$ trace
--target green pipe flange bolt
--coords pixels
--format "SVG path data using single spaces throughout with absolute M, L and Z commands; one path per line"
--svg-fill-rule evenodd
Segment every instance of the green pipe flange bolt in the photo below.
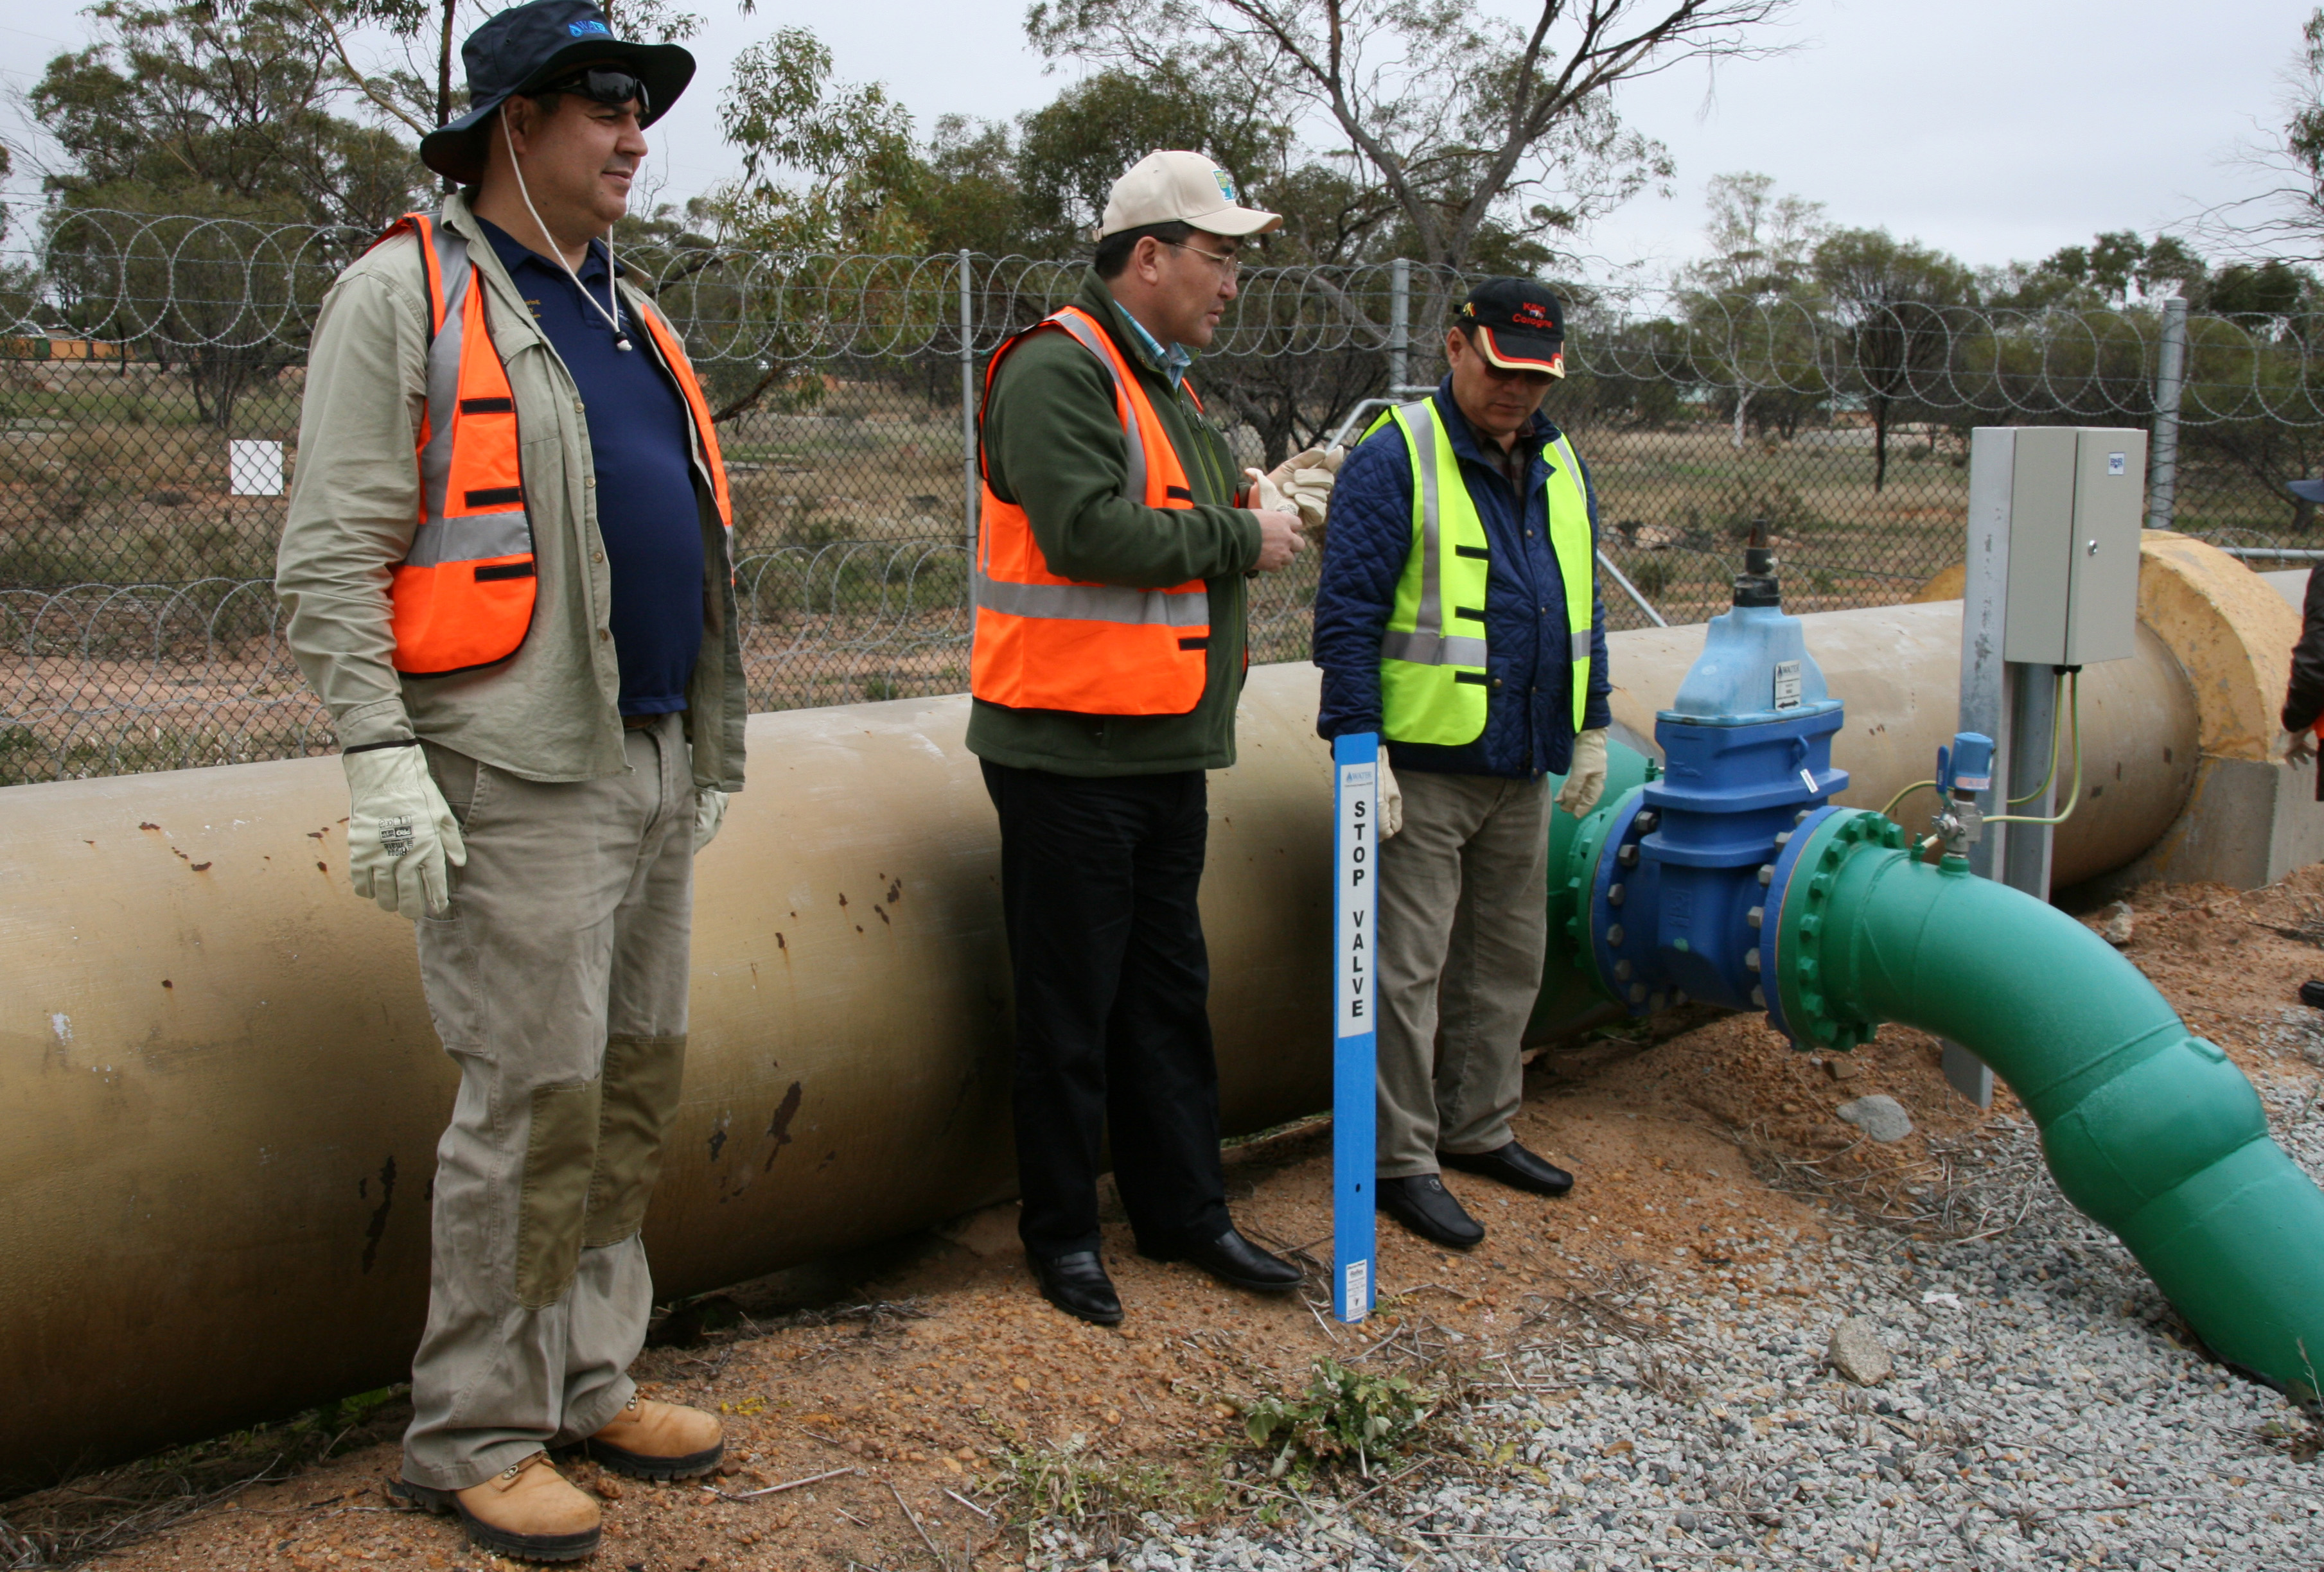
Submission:
M 1596 991 L 1611 1000 L 1618 997 L 1611 986 L 1598 974 L 1590 924 L 1592 885 L 1610 825 L 1624 815 L 1631 799 L 1641 795 L 1643 787 L 1636 786 L 1618 796 L 1610 795 L 1576 825 L 1562 862 L 1552 863 L 1549 918 L 1554 934 L 1562 935 L 1574 969 L 1586 976 Z
M 1609 825 L 1642 783 L 1659 777 L 1657 762 L 1624 745 L 1618 739 L 1610 740 L 1608 755 L 1608 780 L 1599 805 L 1578 821 L 1562 810 L 1554 810 L 1550 825 L 1545 896 L 1547 928 L 1543 982 L 1524 1035 L 1528 1043 L 1551 1040 L 1602 1022 L 1604 1011 L 1615 999 L 1599 976 L 1591 940 L 1589 902 Z
M 1840 810 L 1811 830 L 1811 843 L 1802 848 L 1781 893 L 1782 904 L 1776 924 L 1776 978 L 1785 1021 L 1793 1026 L 1799 1044 L 1847 1052 L 1872 1039 L 1879 1023 L 1835 1003 L 1821 982 L 1826 961 L 1821 946 L 1832 883 L 1844 861 L 1859 848 L 1904 849 L 1905 832 L 1885 815 L 1863 810 Z

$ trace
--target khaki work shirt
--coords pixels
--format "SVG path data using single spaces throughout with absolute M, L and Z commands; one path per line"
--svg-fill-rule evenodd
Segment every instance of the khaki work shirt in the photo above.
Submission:
M 538 573 L 533 625 L 513 656 L 483 670 L 431 677 L 403 676 L 393 669 L 389 592 L 392 568 L 408 556 L 421 507 L 416 445 L 426 410 L 426 360 L 431 315 L 416 235 L 408 232 L 368 252 L 344 272 L 323 300 L 310 351 L 297 458 L 275 579 L 292 654 L 329 713 L 342 747 L 421 737 L 527 779 L 555 782 L 609 777 L 625 771 L 618 662 L 609 625 L 612 584 L 598 525 L 593 462 L 581 395 L 475 223 L 464 193 L 447 198 L 439 223 L 466 240 L 485 292 L 485 317 L 515 398 L 524 488 Z M 730 547 L 698 438 L 691 438 L 705 550 L 704 641 L 686 695 L 696 785 L 741 789 L 746 698 Z M 622 292 L 632 313 L 656 311 L 653 303 L 625 281 Z M 641 353 L 657 353 L 650 335 L 634 336 Z

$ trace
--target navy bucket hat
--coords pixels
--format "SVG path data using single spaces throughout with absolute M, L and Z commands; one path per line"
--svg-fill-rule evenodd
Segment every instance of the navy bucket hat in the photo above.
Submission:
M 693 55 L 680 46 L 622 41 L 614 35 L 603 11 L 589 0 L 536 0 L 496 14 L 468 37 L 462 49 L 471 103 L 466 112 L 422 138 L 420 157 L 429 169 L 466 185 L 480 180 L 485 162 L 482 131 L 493 112 L 510 97 L 550 86 L 587 65 L 604 64 L 624 68 L 642 83 L 645 96 L 640 124 L 648 126 L 668 111 L 690 81 L 696 66 Z

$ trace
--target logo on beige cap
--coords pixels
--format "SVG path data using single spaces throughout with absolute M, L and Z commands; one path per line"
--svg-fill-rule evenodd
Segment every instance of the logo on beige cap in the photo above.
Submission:
M 1214 167 L 1212 172 L 1224 199 L 1230 203 L 1237 203 L 1239 199 L 1235 185 L 1231 177 L 1225 170 Z

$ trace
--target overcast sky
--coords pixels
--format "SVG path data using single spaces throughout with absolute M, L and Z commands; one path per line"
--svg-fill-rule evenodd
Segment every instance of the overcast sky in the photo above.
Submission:
M 2259 181 L 2234 161 L 2234 146 L 2279 122 L 2283 78 L 2313 0 L 2244 0 L 2203 7 L 2151 0 L 1952 0 L 1941 5 L 1888 0 L 1801 0 L 1778 36 L 1797 47 L 1779 59 L 1727 63 L 1716 75 L 1691 65 L 1625 87 L 1618 103 L 1627 122 L 1668 143 L 1679 168 L 1673 198 L 1641 196 L 1596 227 L 1589 248 L 1610 263 L 1683 262 L 1697 244 L 1704 180 L 1715 174 L 1752 169 L 1773 176 L 1782 189 L 1822 201 L 1835 223 L 1884 226 L 1982 264 L 2034 258 L 2110 227 L 2154 231 Z M 704 64 L 692 93 L 652 134 L 671 196 L 700 191 L 732 168 L 716 132 L 715 102 L 734 52 L 787 23 L 810 25 L 834 48 L 842 77 L 885 80 L 925 127 L 946 111 L 1003 117 L 1046 102 L 1062 84 L 1024 44 L 1017 0 L 872 0 L 807 9 L 768 0 L 748 19 L 718 0 L 690 0 L 711 18 L 693 46 Z M 87 23 L 62 5 L 0 0 L 0 78 L 21 95 L 52 53 L 87 40 Z M 1515 17 L 1532 14 L 1513 0 L 1485 0 Z M 21 138 L 22 117 L 12 110 L 0 117 Z

